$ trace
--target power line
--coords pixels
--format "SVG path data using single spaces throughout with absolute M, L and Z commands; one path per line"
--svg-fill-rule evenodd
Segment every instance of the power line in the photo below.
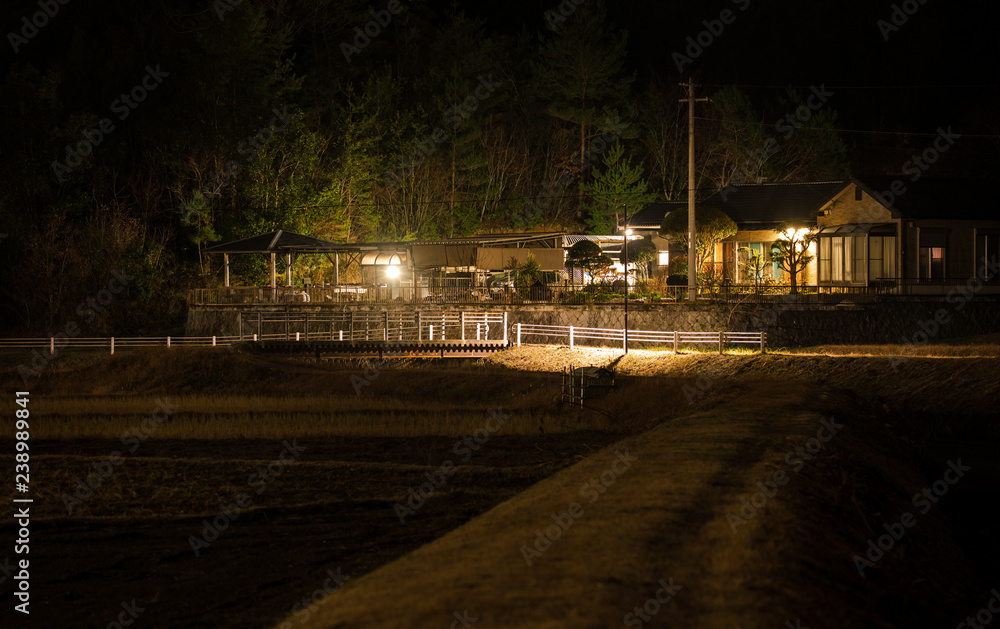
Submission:
M 833 131 L 847 133 L 852 133 L 874 135 L 915 136 L 926 137 L 938 137 L 940 133 L 909 132 L 893 131 L 878 131 L 851 129 L 846 129 L 830 127 L 820 127 L 796 126 L 788 124 L 789 128 L 826 131 Z M 992 139 L 1000 139 L 1000 135 L 994 134 L 967 134 L 963 133 L 959 134 L 963 138 Z M 769 127 L 778 127 L 777 123 L 759 123 L 764 126 Z M 712 118 L 698 117 L 699 120 L 713 121 L 717 122 L 720 120 Z
M 872 89 L 961 89 L 986 88 L 1000 88 L 1000 84 L 970 84 L 948 85 L 829 85 L 823 84 L 826 89 L 836 90 L 855 89 L 859 90 Z M 787 88 L 810 89 L 817 86 L 815 84 L 809 85 L 795 85 L 791 84 L 775 85 L 731 84 L 703 84 L 707 87 L 727 87 L 781 89 Z

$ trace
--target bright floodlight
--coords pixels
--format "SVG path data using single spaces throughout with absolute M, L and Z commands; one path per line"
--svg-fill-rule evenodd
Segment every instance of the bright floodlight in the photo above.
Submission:
M 389 278 L 394 279 L 399 277 L 400 273 L 399 267 L 395 265 L 389 265 L 386 270 L 386 276 Z
M 625 233 L 626 237 L 630 237 L 632 234 L 633 233 L 631 229 L 626 229 Z

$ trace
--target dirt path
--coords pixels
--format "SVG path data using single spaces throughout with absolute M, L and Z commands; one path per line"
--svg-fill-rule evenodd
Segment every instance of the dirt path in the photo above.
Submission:
M 874 417 L 860 412 L 857 401 L 802 383 L 760 382 L 717 399 L 715 406 L 665 423 L 649 432 L 620 442 L 559 473 L 420 549 L 346 586 L 307 619 L 291 616 L 283 627 L 461 627 L 464 623 L 482 627 L 601 627 L 620 626 L 727 627 L 783 627 L 800 619 L 804 627 L 877 627 L 913 626 L 934 620 L 954 626 L 965 603 L 960 594 L 968 585 L 969 564 L 947 534 L 949 524 L 939 510 L 922 516 L 918 527 L 863 578 L 852 560 L 884 522 L 891 521 L 926 482 Z M 756 512 L 743 511 L 747 519 L 738 521 L 742 498 L 752 499 L 760 483 L 786 478 Z M 808 462 L 793 450 L 820 436 L 819 449 Z M 646 602 L 658 593 L 667 600 L 661 582 L 676 587 L 669 603 Z M 537 532 L 547 529 L 555 541 L 536 543 Z M 556 532 L 554 514 L 569 527 Z

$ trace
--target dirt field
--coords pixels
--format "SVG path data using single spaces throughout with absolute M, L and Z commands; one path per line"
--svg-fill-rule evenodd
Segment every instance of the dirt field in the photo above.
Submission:
M 1000 359 L 910 357 L 893 365 L 890 355 L 836 356 L 829 348 L 804 355 L 633 354 L 621 360 L 611 351 L 521 347 L 482 364 L 442 362 L 396 363 L 374 371 L 356 363 L 319 364 L 207 352 L 66 358 L 32 387 L 32 537 L 32 627 L 107 626 L 132 599 L 149 627 L 451 626 L 466 608 L 479 626 L 615 626 L 657 591 L 661 577 L 684 586 L 648 626 L 780 626 L 799 617 L 809 627 L 954 625 L 984 604 L 1000 573 L 996 529 L 982 509 L 1000 474 L 993 452 L 1000 432 L 996 404 Z M 910 505 L 910 495 L 940 478 L 947 460 L 960 457 L 975 468 L 862 578 L 850 558 Z M 619 371 L 618 386 L 582 412 L 556 403 L 562 366 L 613 363 Z M 815 434 L 820 420 L 836 415 L 847 427 L 799 472 L 789 472 L 786 453 Z M 528 567 L 522 549 L 577 500 L 585 513 Z M 734 534 L 731 514 L 780 468 L 793 478 Z M 591 505 L 577 490 L 612 466 L 622 448 L 639 459 Z M 123 458 L 87 497 L 76 481 L 107 466 L 113 451 Z M 141 439 L 143 422 L 167 396 L 178 408 Z M 448 479 L 423 502 L 409 491 L 444 476 Z M 491 408 L 509 416 L 495 433 L 483 433 Z M 455 445 L 478 430 L 487 440 L 474 450 Z M 349 578 L 341 592 L 327 596 L 331 574 Z M 3 538 L 12 536 L 8 488 L 3 513 Z M 2 438 L 0 460 L 12 467 L 12 442 Z M 0 377 L 9 391 L 20 387 L 10 371 Z M 134 453 L 122 438 L 134 426 L 135 447 Z M 252 503 L 236 510 L 241 495 Z

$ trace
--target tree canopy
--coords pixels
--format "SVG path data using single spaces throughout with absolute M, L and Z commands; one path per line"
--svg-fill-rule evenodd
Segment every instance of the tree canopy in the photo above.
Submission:
M 725 213 L 714 207 L 702 205 L 695 205 L 695 221 L 696 237 L 695 248 L 697 257 L 696 262 L 699 271 L 712 252 L 715 244 L 735 234 L 738 228 L 735 222 Z M 673 210 L 665 217 L 660 229 L 660 234 L 669 240 L 680 245 L 687 251 L 689 246 L 689 226 L 687 210 Z
M 591 282 L 600 271 L 609 267 L 613 264 L 613 259 L 608 255 L 604 253 L 599 244 L 591 240 L 581 240 L 573 245 L 567 253 L 567 259 L 566 264 L 568 268 L 581 268 L 587 271 L 591 276 Z

